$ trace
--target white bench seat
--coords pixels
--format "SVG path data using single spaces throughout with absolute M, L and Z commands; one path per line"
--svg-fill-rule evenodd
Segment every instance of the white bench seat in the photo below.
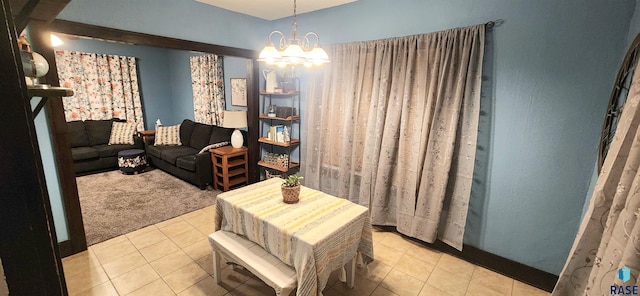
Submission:
M 214 278 L 217 284 L 221 282 L 220 265 L 221 260 L 220 255 L 237 264 L 241 265 L 274 289 L 277 295 L 289 295 L 297 286 L 297 279 L 295 270 L 277 258 L 266 251 L 258 245 L 248 240 L 243 237 L 230 232 L 220 230 L 209 235 L 209 240 L 213 250 Z

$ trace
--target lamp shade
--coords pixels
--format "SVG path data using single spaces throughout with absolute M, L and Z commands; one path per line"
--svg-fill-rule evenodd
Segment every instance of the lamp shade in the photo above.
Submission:
M 225 110 L 224 113 L 223 124 L 222 126 L 226 128 L 246 128 L 247 126 L 247 112 L 243 110 Z

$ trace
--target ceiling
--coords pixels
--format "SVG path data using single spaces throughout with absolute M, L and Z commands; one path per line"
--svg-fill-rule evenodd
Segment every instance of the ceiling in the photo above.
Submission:
M 217 7 L 236 12 L 268 20 L 275 20 L 293 15 L 293 0 L 196 0 L 196 1 L 212 5 Z M 357 1 L 358 0 L 306 0 L 304 1 L 297 1 L 297 13 L 299 14 L 323 9 Z

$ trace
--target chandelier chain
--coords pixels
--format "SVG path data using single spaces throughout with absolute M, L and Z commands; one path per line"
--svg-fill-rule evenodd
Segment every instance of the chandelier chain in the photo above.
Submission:
M 297 33 L 297 2 L 298 1 L 294 0 L 294 5 L 293 9 L 294 11 L 292 29 L 292 34 L 291 38 L 294 40 L 296 40 L 298 38 Z

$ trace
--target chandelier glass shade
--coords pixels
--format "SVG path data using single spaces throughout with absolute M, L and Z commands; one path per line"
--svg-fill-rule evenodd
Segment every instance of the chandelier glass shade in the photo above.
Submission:
M 298 65 L 302 64 L 308 67 L 315 65 L 321 65 L 330 61 L 328 55 L 319 45 L 319 36 L 314 32 L 306 33 L 302 39 L 298 38 L 297 23 L 296 0 L 294 0 L 294 16 L 293 20 L 292 31 L 288 39 L 281 31 L 272 31 L 269 35 L 267 44 L 260 53 L 258 60 L 271 65 L 276 65 L 281 67 Z M 272 38 L 278 34 L 277 47 Z

